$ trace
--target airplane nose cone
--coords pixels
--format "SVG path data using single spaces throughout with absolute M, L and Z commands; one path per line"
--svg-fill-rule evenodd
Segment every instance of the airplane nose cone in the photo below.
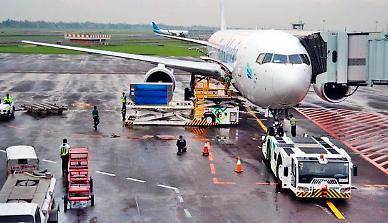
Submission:
M 273 87 L 275 95 L 279 102 L 284 105 L 288 105 L 292 106 L 297 104 L 303 100 L 307 93 L 310 85 L 311 77 L 311 68 L 301 65 L 294 65 L 289 64 L 285 65 L 279 65 L 284 66 L 279 69 L 273 76 Z

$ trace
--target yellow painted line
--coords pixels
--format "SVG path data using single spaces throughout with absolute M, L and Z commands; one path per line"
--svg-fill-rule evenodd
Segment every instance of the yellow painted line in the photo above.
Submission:
M 336 207 L 332 202 L 328 201 L 326 201 L 326 203 L 337 218 L 341 220 L 345 220 L 345 217 L 343 215 Z
M 248 106 L 244 106 L 250 115 L 255 118 L 256 122 L 257 122 L 264 132 L 265 133 L 267 133 L 267 128 L 259 118 L 258 119 L 256 115 Z

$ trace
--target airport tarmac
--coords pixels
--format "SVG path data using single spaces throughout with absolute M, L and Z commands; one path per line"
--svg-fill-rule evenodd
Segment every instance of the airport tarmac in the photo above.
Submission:
M 0 122 L 0 152 L 10 146 L 23 144 L 34 146 L 44 168 L 51 170 L 58 179 L 56 194 L 62 210 L 64 190 L 62 184 L 59 146 L 63 138 L 67 138 L 71 146 L 88 146 L 91 152 L 91 174 L 94 180 L 96 203 L 95 207 L 78 208 L 59 213 L 61 222 L 311 222 L 334 222 L 339 221 L 323 201 L 297 199 L 290 193 L 277 193 L 275 185 L 275 180 L 268 168 L 264 165 L 259 148 L 263 131 L 249 112 L 241 112 L 240 126 L 225 128 L 209 128 L 205 129 L 161 126 L 155 127 L 137 126 L 130 129 L 122 126 L 120 110 L 120 93 L 129 89 L 129 82 L 141 82 L 146 71 L 153 66 L 146 63 L 92 55 L 34 55 L 0 54 L 0 94 L 11 93 L 17 106 L 26 103 L 53 102 L 70 106 L 64 115 L 35 118 L 23 112 L 17 112 L 14 120 Z M 348 151 L 359 170 L 359 176 L 355 177 L 351 200 L 332 201 L 344 216 L 346 222 L 385 222 L 388 217 L 388 175 L 357 153 L 347 147 L 342 139 L 338 138 L 336 142 Z M 383 120 L 387 115 L 387 86 L 357 91 L 346 103 L 334 105 L 322 102 L 311 91 L 299 108 L 334 109 L 347 109 L 380 115 Z M 302 115 L 294 110 L 298 120 L 298 134 L 331 135 L 319 126 L 319 117 L 309 114 Z M 177 71 L 177 87 L 175 100 L 183 99 L 183 87 L 189 85 L 189 76 L 183 72 Z M 176 156 L 175 139 L 182 134 L 188 142 L 188 152 L 182 156 Z M 91 108 L 94 104 L 100 109 L 101 123 L 97 132 L 92 129 Z M 212 156 L 208 158 L 201 155 L 205 139 L 210 139 Z M 244 171 L 241 175 L 234 172 L 236 156 L 241 156 Z M 0 159 L 4 166 L 0 168 L 1 186 L 5 180 L 5 153 L 0 153 Z M 265 118 L 258 108 L 252 107 L 257 117 L 269 126 L 271 121 Z M 383 135 L 381 140 L 387 140 L 388 136 Z

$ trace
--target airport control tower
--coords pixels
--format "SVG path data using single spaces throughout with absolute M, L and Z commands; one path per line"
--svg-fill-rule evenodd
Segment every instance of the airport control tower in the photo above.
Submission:
M 292 25 L 292 29 L 297 30 L 303 30 L 304 28 L 304 23 L 302 21 L 298 21 L 300 22 L 294 23 Z

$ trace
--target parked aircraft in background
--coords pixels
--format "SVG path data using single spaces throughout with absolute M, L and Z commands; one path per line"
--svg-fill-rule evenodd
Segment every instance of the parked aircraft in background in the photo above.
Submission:
M 158 25 L 154 22 L 152 22 L 153 32 L 157 33 L 158 34 L 170 35 L 175 36 L 183 37 L 187 37 L 188 33 L 188 31 L 186 30 L 172 30 L 160 29 Z

